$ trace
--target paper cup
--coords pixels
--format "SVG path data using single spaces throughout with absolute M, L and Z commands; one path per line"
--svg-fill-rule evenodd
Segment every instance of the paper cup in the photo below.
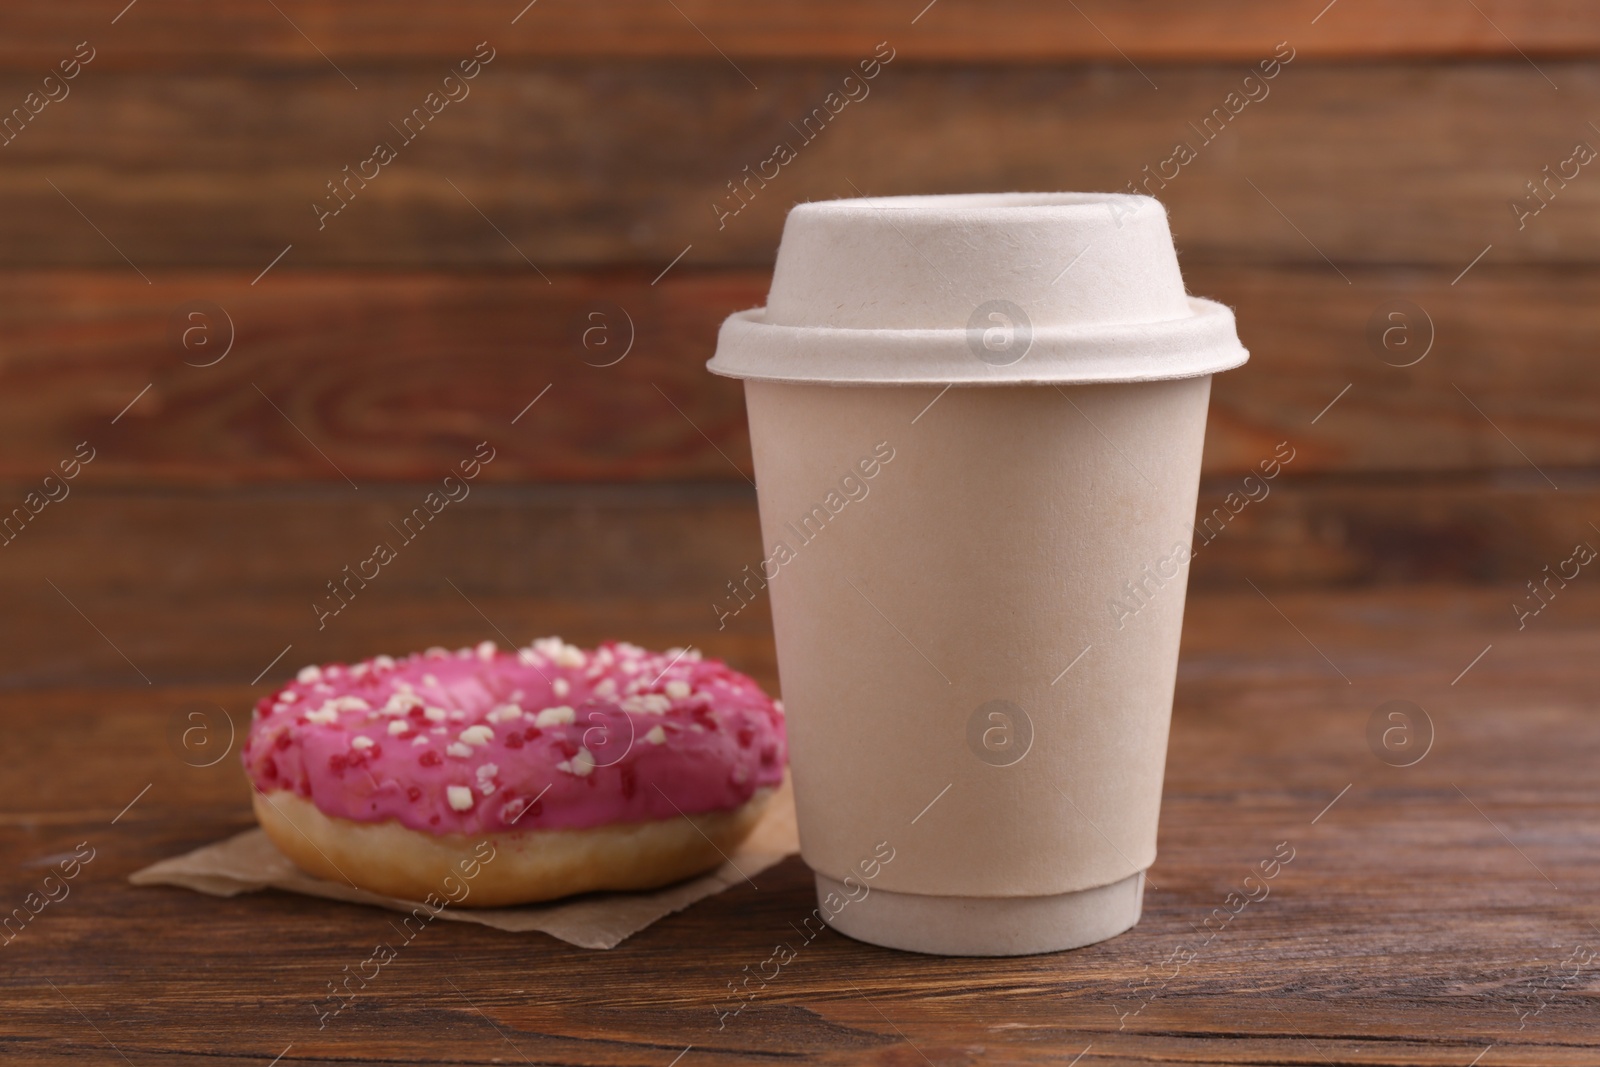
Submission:
M 1017 955 L 1076 947 L 1120 933 L 1139 919 L 1144 871 L 1153 860 L 1210 376 L 1246 361 L 1227 308 L 1185 295 L 1163 208 L 1150 198 L 1092 194 L 1013 194 L 842 201 L 797 206 L 787 221 L 767 307 L 731 316 L 709 368 L 745 380 L 764 542 L 760 579 L 771 599 L 803 857 L 817 875 L 818 918 L 863 941 L 936 954 Z

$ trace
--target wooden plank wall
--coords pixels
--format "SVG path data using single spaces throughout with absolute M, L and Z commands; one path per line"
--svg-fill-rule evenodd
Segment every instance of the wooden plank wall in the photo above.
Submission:
M 1600 11 L 1580 0 L 1222 1 L 1147 0 L 750 3 L 731 0 L 410 3 L 314 0 L 218 7 L 185 0 L 97 1 L 0 10 L 0 115 L 17 106 L 0 152 L 0 484 L 10 501 L 87 440 L 98 450 L 80 491 L 145 494 L 184 514 L 195 489 L 319 494 L 327 486 L 431 482 L 485 437 L 501 449 L 485 480 L 514 484 L 741 483 L 750 457 L 739 388 L 702 372 L 722 316 L 761 301 L 783 216 L 793 202 L 842 195 L 1013 189 L 1120 189 L 1143 179 L 1169 205 L 1190 289 L 1235 305 L 1253 362 L 1216 382 L 1203 508 L 1215 506 L 1282 439 L 1298 450 L 1276 502 L 1247 510 L 1195 572 L 1196 582 L 1340 583 L 1428 578 L 1505 579 L 1564 556 L 1595 514 L 1600 388 L 1590 368 L 1600 312 L 1600 177 L 1580 158 L 1600 143 Z M 873 53 L 892 57 L 855 102 L 745 205 L 727 188 Z M 1433 342 L 1421 363 L 1372 343 L 1370 323 L 1396 300 L 1410 301 L 1414 338 Z M 408 141 L 396 127 L 474 55 L 477 75 Z M 398 147 L 376 178 L 328 192 L 383 141 Z M 1209 141 L 1197 127 L 1233 94 L 1248 98 Z M 174 322 L 207 300 L 203 331 L 182 348 Z M 606 322 L 612 349 L 585 349 L 583 330 Z M 1168 161 L 1180 141 L 1197 152 L 1174 176 Z M 1272 80 L 1244 78 L 1276 54 Z M 511 422 L 537 396 L 539 416 Z

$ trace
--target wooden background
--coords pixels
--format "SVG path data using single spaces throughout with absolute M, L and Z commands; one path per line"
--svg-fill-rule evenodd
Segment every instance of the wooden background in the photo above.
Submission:
M 86 0 L 0 4 L 0 121 L 85 41 L 95 58 L 0 151 L 0 517 L 86 441 L 95 459 L 0 551 L 0 715 L 11 742 L 0 770 L 0 905 L 13 908 L 80 839 L 106 856 L 0 955 L 6 1062 L 528 1062 L 651 1064 L 721 1062 L 1060 1063 L 1084 1053 L 1123 1063 L 1594 1063 L 1594 973 L 1553 990 L 1554 958 L 1596 936 L 1594 594 L 1581 580 L 1523 633 L 1510 605 L 1582 540 L 1599 546 L 1600 161 L 1584 166 L 1520 227 L 1510 201 L 1600 136 L 1600 9 L 1588 0 L 536 0 Z M 606 956 L 485 931 L 441 930 L 336 1032 L 316 1032 L 306 1003 L 385 932 L 377 912 L 272 894 L 227 901 L 125 884 L 128 872 L 249 825 L 247 787 L 232 758 L 202 769 L 173 732 L 198 705 L 244 720 L 248 705 L 302 664 L 557 632 L 578 643 L 691 644 L 777 686 L 765 607 L 718 629 L 714 602 L 760 548 L 740 387 L 703 371 L 723 316 L 762 302 L 784 211 L 809 198 L 995 190 L 1117 189 L 1166 157 L 1282 41 L 1296 57 L 1164 190 L 1190 290 L 1234 305 L 1251 363 L 1216 379 L 1200 506 L 1209 512 L 1284 440 L 1297 458 L 1194 562 L 1158 861 L 1139 928 L 1082 952 L 1010 961 L 930 961 L 826 935 L 788 986 L 723 1034 L 709 1003 L 812 898 L 800 860 L 649 929 Z M 1304 855 L 1269 903 L 1123 1030 L 1118 1005 L 1280 837 Z M 311 604 L 482 440 L 497 450 L 481 479 L 324 629 Z M 712 205 L 881 41 L 894 62 L 725 227 Z M 312 205 L 483 41 L 495 52 L 471 86 L 321 230 Z M 1381 765 L 1364 734 L 1373 708 L 1398 697 L 1428 705 L 1439 746 L 1415 769 Z M 1369 322 L 1406 300 L 1418 363 L 1370 342 Z M 206 345 L 182 346 L 174 322 L 207 300 Z
M 742 484 L 750 461 L 739 387 L 702 372 L 722 316 L 762 301 L 782 216 L 793 202 L 842 194 L 1118 188 L 1156 162 L 1283 40 L 1296 58 L 1165 190 L 1190 289 L 1236 306 L 1252 363 L 1218 379 L 1205 463 L 1207 508 L 1284 439 L 1298 450 L 1271 503 L 1248 509 L 1194 567 L 1197 586 L 1342 584 L 1441 579 L 1514 582 L 1567 555 L 1595 510 L 1597 379 L 1589 370 L 1599 307 L 1600 182 L 1585 169 L 1520 229 L 1508 202 L 1581 141 L 1600 144 L 1600 74 L 1588 57 L 1600 46 L 1600 16 L 1579 0 L 1265 3 L 1110 2 L 753 4 L 708 0 L 512 4 L 264 3 L 217 11 L 189 0 L 20 5 L 0 11 L 0 102 L 20 102 L 83 39 L 96 57 L 0 154 L 0 470 L 9 506 L 84 439 L 98 450 L 77 495 L 135 492 L 171 521 L 176 541 L 216 504 L 247 526 L 267 487 L 280 517 L 319 511 L 324 488 L 361 486 L 336 509 L 382 498 L 387 485 L 432 482 L 483 438 L 500 450 L 485 480 L 509 486 Z M 719 230 L 712 203 L 882 40 L 895 61 L 741 213 Z M 310 205 L 483 40 L 495 60 L 323 230 Z M 1368 318 L 1395 297 L 1424 308 L 1435 343 L 1419 365 L 1389 367 L 1367 340 Z M 174 346 L 172 317 L 197 298 L 224 308 L 236 341 L 220 364 Z M 579 338 L 597 320 L 635 343 L 622 363 L 600 369 Z M 39 541 L 70 539 L 66 515 L 47 511 L 25 537 Z

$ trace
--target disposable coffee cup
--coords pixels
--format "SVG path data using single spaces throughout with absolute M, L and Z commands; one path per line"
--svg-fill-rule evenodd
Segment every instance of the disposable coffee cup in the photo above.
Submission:
M 763 534 L 763 560 L 744 575 L 741 599 L 770 595 L 803 858 L 815 873 L 818 905 L 805 922 L 883 946 L 946 955 L 1014 955 L 1076 948 L 1128 930 L 1140 917 L 1145 871 L 1153 861 L 1211 374 L 1247 361 L 1228 308 L 1186 295 L 1164 209 L 1152 198 L 1110 194 L 1001 194 L 845 200 L 798 205 L 788 216 L 766 307 L 738 313 L 723 323 L 711 371 L 744 380 Z

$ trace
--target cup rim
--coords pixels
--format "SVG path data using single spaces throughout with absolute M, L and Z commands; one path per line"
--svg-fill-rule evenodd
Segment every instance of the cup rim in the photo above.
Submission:
M 755 308 L 730 315 L 722 324 L 715 355 L 706 365 L 711 372 L 724 377 L 802 383 L 857 385 L 976 385 L 1077 384 L 1170 380 L 1208 375 L 1243 365 L 1250 355 L 1238 339 L 1232 310 L 1219 303 L 1190 295 L 1188 317 L 1129 325 L 1112 323 L 1043 327 L 1033 331 L 1027 349 L 1013 362 L 997 366 L 974 355 L 970 329 L 875 329 L 778 325 L 765 321 L 765 308 Z
M 1135 212 L 1151 206 L 1165 214 L 1165 207 L 1158 199 L 1146 195 L 1110 192 L 990 192 L 986 193 L 921 194 L 844 198 L 802 202 L 792 208 L 789 214 L 852 216 L 894 213 L 899 221 L 921 217 L 944 222 L 954 217 L 1003 217 L 1031 218 L 1041 216 L 1059 217 L 1089 214 L 1097 209 L 1110 209 L 1113 203 L 1120 204 Z

